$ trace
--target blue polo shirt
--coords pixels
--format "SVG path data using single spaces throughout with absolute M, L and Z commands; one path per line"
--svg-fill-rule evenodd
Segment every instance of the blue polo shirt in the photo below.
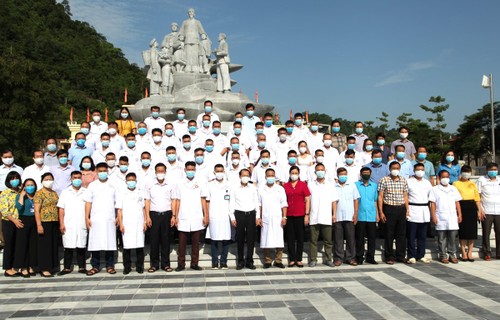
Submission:
M 423 164 L 424 166 L 424 171 L 425 173 L 424 178 L 430 181 L 430 177 L 435 176 L 436 174 L 434 169 L 434 165 L 429 161 L 428 160 L 424 160 Z M 418 160 L 413 160 L 412 163 L 413 166 L 420 162 L 416 161 Z
M 388 165 L 383 163 L 377 166 L 372 162 L 371 162 L 363 167 L 369 167 L 372 171 L 370 181 L 372 181 L 377 184 L 378 184 L 381 179 L 386 176 L 390 174 L 389 173 Z
M 439 164 L 436 171 L 438 173 L 443 170 L 448 171 L 450 176 L 449 175 L 450 180 L 450 184 L 458 180 L 460 173 L 461 168 L 459 164 L 451 165 L 451 167 L 445 164 Z
M 77 146 L 76 146 L 69 148 L 68 155 L 68 160 L 70 160 L 72 166 L 79 169 L 82 159 L 86 156 L 92 156 L 92 150 L 86 147 L 81 148 Z
M 413 165 L 411 161 L 411 160 L 406 159 L 405 158 L 403 162 L 399 162 L 400 164 L 400 172 L 399 176 L 401 176 L 405 178 L 405 179 L 409 179 L 410 177 L 414 175 Z M 397 162 L 397 160 L 393 160 L 388 163 L 388 165 L 389 167 L 391 163 L 396 162 Z
M 355 183 L 357 188 L 360 195 L 359 202 L 358 217 L 358 221 L 365 222 L 376 222 L 376 217 L 377 213 L 376 208 L 376 202 L 378 197 L 377 184 L 371 181 L 366 185 L 360 180 Z

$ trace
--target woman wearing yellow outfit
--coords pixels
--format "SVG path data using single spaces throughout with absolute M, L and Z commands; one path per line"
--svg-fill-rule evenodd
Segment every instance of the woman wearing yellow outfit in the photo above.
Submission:
M 137 134 L 136 129 L 136 125 L 130 114 L 129 109 L 126 107 L 122 107 L 120 111 L 120 113 L 119 118 L 115 121 L 118 125 L 118 133 L 122 136 L 124 137 L 129 133 Z

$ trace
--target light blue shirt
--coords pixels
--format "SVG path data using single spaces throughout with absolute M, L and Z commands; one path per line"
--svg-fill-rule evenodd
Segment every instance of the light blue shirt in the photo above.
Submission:
M 360 195 L 354 183 L 350 183 L 346 182 L 342 187 L 339 183 L 336 183 L 336 189 L 338 194 L 339 200 L 337 206 L 336 217 L 336 221 L 352 221 L 354 214 L 354 200 L 359 199 Z
M 372 162 L 371 162 L 364 167 L 369 167 L 372 171 L 370 181 L 374 181 L 373 182 L 378 184 L 381 179 L 386 176 L 390 174 L 389 173 L 388 165 L 383 163 L 377 166 Z
M 401 176 L 405 178 L 405 179 L 409 179 L 410 177 L 414 175 L 413 165 L 411 161 L 411 160 L 406 159 L 405 158 L 403 162 L 399 162 L 401 167 L 399 176 Z M 388 163 L 389 168 L 391 163 L 396 161 L 398 160 L 393 160 Z
M 52 189 L 59 195 L 63 190 L 71 185 L 71 179 L 70 181 L 71 173 L 71 172 L 76 171 L 74 167 L 70 165 L 68 165 L 65 167 L 58 166 L 50 167 L 50 171 L 54 177 L 54 184 Z
M 260 122 L 260 118 L 255 115 L 251 118 L 250 118 L 246 115 L 245 114 L 242 120 L 242 125 L 251 133 L 255 134 L 255 124 L 258 122 Z
M 82 148 L 76 146 L 70 148 L 68 154 L 68 160 L 72 161 L 71 162 L 71 165 L 76 168 L 80 168 L 81 160 L 86 156 L 92 156 L 92 151 L 91 149 L 86 147 Z
M 362 180 L 355 182 L 357 188 L 360 195 L 359 203 L 358 216 L 358 221 L 367 222 L 376 222 L 376 217 L 377 213 L 376 206 L 376 202 L 378 197 L 377 184 L 371 181 L 366 186 Z
M 458 180 L 460 173 L 461 168 L 459 164 L 452 165 L 451 167 L 447 166 L 448 165 L 439 164 L 436 171 L 438 173 L 443 170 L 449 172 L 450 184 Z
M 423 161 L 425 175 L 424 176 L 425 179 L 430 181 L 430 177 L 432 177 L 436 175 L 435 173 L 434 166 L 430 161 L 426 160 Z M 420 162 L 416 161 L 418 160 L 413 160 L 412 163 L 413 166 Z

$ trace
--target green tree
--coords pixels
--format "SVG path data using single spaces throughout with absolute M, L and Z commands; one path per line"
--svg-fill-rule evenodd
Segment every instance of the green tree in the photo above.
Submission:
M 382 112 L 381 115 L 381 117 L 377 117 L 375 118 L 382 122 L 382 125 L 380 125 L 381 130 L 382 128 L 382 133 L 386 134 L 386 132 L 389 127 L 389 119 L 388 121 L 389 114 L 385 112 Z
M 420 108 L 427 112 L 433 113 L 434 117 L 428 118 L 426 119 L 430 122 L 435 122 L 436 124 L 435 129 L 439 132 L 440 142 L 442 149 L 444 145 L 443 136 L 443 131 L 446 127 L 446 123 L 444 123 L 445 119 L 443 113 L 449 108 L 449 104 L 443 104 L 447 100 L 440 96 L 430 96 L 429 102 L 436 104 L 434 107 L 429 107 L 424 105 L 420 105 Z

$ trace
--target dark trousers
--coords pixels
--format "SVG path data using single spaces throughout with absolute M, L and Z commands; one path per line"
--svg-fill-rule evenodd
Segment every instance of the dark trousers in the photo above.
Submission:
M 100 256 L 101 251 L 92 251 L 91 254 L 91 261 L 90 261 L 92 268 L 98 269 L 99 271 L 100 267 L 100 260 L 101 254 Z M 114 255 L 115 251 L 105 251 L 106 268 L 114 268 Z
M 304 222 L 304 216 L 297 217 L 293 216 L 289 216 L 287 219 L 287 222 L 285 230 L 286 234 L 288 250 L 288 262 L 300 262 L 302 261 L 304 241 L 304 229 L 305 231 Z
M 162 212 L 163 213 L 152 211 L 151 210 L 150 215 L 152 221 L 152 225 L 150 231 L 150 266 L 159 269 L 160 265 L 160 249 L 161 251 L 161 269 L 165 269 L 166 267 L 170 267 L 170 223 L 172 215 L 172 211 Z
M 38 238 L 35 217 L 33 216 L 20 216 L 20 219 L 25 227 L 16 230 L 16 243 L 14 263 L 14 268 L 19 269 L 26 269 L 30 268 L 34 269 L 38 266 L 37 257 L 37 242 Z
M 238 264 L 248 263 L 254 263 L 253 257 L 255 241 L 256 227 L 256 211 L 247 212 L 235 211 L 235 218 L 237 223 L 236 232 L 237 249 L 238 259 Z M 247 244 L 247 249 L 246 260 L 244 257 L 244 251 L 245 239 Z
M 373 261 L 375 252 L 376 244 L 376 237 L 377 233 L 376 226 L 376 222 L 372 222 L 358 221 L 355 227 L 356 249 L 356 260 L 361 263 L 364 259 L 365 249 L 365 237 L 367 240 L 366 261 Z
M 143 270 L 144 266 L 144 248 L 136 248 L 134 249 L 123 249 L 123 259 L 124 269 L 126 270 L 130 270 L 131 268 L 131 254 L 132 250 L 136 250 L 136 269 L 141 270 Z
M 425 255 L 426 243 L 426 239 L 428 227 L 428 223 L 416 223 L 407 221 L 407 225 L 408 251 L 408 259 L 412 258 L 419 259 L 423 258 Z
M 339 221 L 334 224 L 334 237 L 335 241 L 334 246 L 334 261 L 344 261 L 344 260 L 348 262 L 355 258 L 355 227 L 353 221 Z M 344 249 L 344 238 L 346 243 L 345 250 Z
M 14 265 L 14 260 L 16 243 L 16 233 L 17 229 L 15 225 L 11 221 L 7 220 L 2 220 L 2 228 L 4 240 L 3 259 L 3 269 L 6 270 L 12 269 Z
M 383 210 L 386 218 L 385 233 L 385 260 L 391 260 L 404 261 L 406 250 L 406 209 L 404 205 L 400 206 L 394 206 L 383 204 Z M 393 245 L 394 239 L 396 242 L 396 251 L 394 251 Z
M 191 236 L 192 247 L 191 252 L 191 266 L 197 266 L 199 261 L 199 245 L 201 230 L 197 230 L 199 231 L 185 232 L 179 231 L 178 235 L 179 237 L 178 265 L 178 266 L 185 267 L 185 260 L 187 241 L 187 236 Z
M 211 240 L 211 250 L 212 264 L 215 264 L 219 262 L 219 253 L 220 255 L 220 263 L 223 264 L 227 264 L 227 259 L 229 248 L 230 240 L 221 240 L 219 241 L 215 240 Z M 220 243 L 222 247 L 221 251 L 219 251 L 218 246 L 219 248 L 219 243 Z
M 40 271 L 47 271 L 52 272 L 59 268 L 58 247 L 59 222 L 42 222 L 44 233 L 38 236 L 38 263 Z
M 72 269 L 74 252 L 76 251 L 77 262 L 79 269 L 85 269 L 86 267 L 85 255 L 86 249 L 84 248 L 64 248 L 64 269 Z
M 500 258 L 500 215 L 494 215 L 486 214 L 486 218 L 482 223 L 482 230 L 483 228 L 482 236 L 482 240 L 483 252 L 485 256 L 491 256 L 490 237 L 493 224 L 494 224 L 495 239 L 496 249 L 496 258 Z

